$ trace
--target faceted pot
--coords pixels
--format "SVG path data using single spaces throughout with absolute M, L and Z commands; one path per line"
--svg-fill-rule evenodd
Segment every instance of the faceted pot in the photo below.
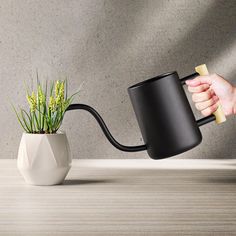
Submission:
M 17 166 L 24 179 L 28 184 L 37 185 L 53 185 L 60 184 L 63 182 L 71 167 L 71 157 L 69 145 L 66 134 L 63 132 L 59 133 L 53 134 L 35 134 L 23 133 L 20 144 L 18 153 Z

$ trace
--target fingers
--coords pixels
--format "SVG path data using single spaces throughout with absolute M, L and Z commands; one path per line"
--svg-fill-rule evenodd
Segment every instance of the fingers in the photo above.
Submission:
M 218 102 L 219 99 L 218 98 L 215 94 L 212 98 L 204 102 L 200 102 L 195 104 L 196 109 L 198 109 L 200 111 L 207 109 L 207 108 L 212 106 L 213 105 Z
M 201 111 L 202 115 L 204 116 L 208 116 L 215 112 L 217 110 L 218 106 L 217 102 L 216 104 L 213 105 Z
M 200 93 L 205 91 L 209 89 L 210 86 L 207 84 L 202 84 L 204 85 L 195 86 L 197 87 L 188 86 L 188 88 L 189 92 L 194 93 Z
M 203 92 L 197 93 L 193 93 L 192 98 L 193 102 L 197 103 L 202 102 L 209 101 L 207 100 L 211 99 L 214 94 L 214 91 L 210 89 L 207 90 Z
M 218 103 L 219 99 L 215 94 L 211 87 L 214 81 L 215 75 L 210 75 L 208 76 L 199 76 L 192 80 L 187 80 L 186 83 L 188 85 L 188 89 L 192 94 L 193 92 L 192 98 L 193 102 L 194 102 L 197 109 L 201 112 L 203 116 L 208 116 L 215 112 L 216 111 L 218 107 Z
M 206 84 L 210 85 L 212 84 L 213 76 L 214 75 L 209 75 L 211 76 L 198 76 L 194 79 L 192 80 L 188 80 L 184 82 L 189 86 L 193 86 L 194 87 L 198 86 L 202 84 Z
M 191 80 L 186 80 L 185 82 L 188 86 L 195 87 L 200 85 L 201 83 L 199 80 L 195 79 Z

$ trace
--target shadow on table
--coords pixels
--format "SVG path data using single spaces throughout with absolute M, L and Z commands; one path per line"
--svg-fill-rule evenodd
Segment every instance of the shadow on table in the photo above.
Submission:
M 236 177 L 217 177 L 213 178 L 209 178 L 205 180 L 201 181 L 205 183 L 217 184 L 232 185 L 236 185 Z
M 117 182 L 115 180 L 103 179 L 97 180 L 99 179 L 68 179 L 63 182 L 63 185 L 84 185 L 93 184 L 91 185 L 98 184 L 104 184 Z
M 203 183 L 207 183 L 217 185 L 217 184 L 224 185 L 236 185 L 236 171 L 234 170 L 218 170 L 210 171 L 209 169 L 208 174 L 210 175 L 200 178 L 200 181 Z

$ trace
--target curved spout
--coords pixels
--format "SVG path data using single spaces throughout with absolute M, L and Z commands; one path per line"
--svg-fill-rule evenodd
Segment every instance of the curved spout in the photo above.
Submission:
M 143 151 L 147 149 L 147 147 L 146 145 L 134 146 L 126 146 L 121 144 L 117 142 L 111 134 L 102 118 L 96 110 L 89 106 L 84 104 L 71 104 L 67 109 L 67 111 L 71 110 L 75 110 L 80 109 L 85 110 L 92 114 L 99 124 L 102 130 L 106 137 L 113 146 L 122 151 L 131 152 Z

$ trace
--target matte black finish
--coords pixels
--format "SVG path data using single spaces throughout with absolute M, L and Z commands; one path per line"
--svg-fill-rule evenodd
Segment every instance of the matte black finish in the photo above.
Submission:
M 160 159 L 170 157 L 186 151 L 198 145 L 202 141 L 202 136 L 198 126 L 200 126 L 215 120 L 215 116 L 212 115 L 196 121 L 182 86 L 187 79 L 192 79 L 199 74 L 195 73 L 180 80 L 177 72 L 169 72 L 136 84 L 128 88 L 128 92 L 135 112 L 145 145 L 135 146 L 126 146 L 121 144 L 114 139 L 103 120 L 96 110 L 89 106 L 84 104 L 72 104 L 68 107 L 67 111 L 71 110 L 82 109 L 91 113 L 95 118 L 99 124 L 105 135 L 111 144 L 121 151 L 132 152 L 147 150 L 150 157 L 154 159 Z
M 206 124 L 215 120 L 217 118 L 213 115 L 209 115 L 211 116 L 208 116 L 198 120 L 197 123 L 199 127 Z
M 184 91 L 181 84 L 185 84 L 186 79 L 191 79 L 197 76 L 199 74 L 195 73 L 180 80 L 177 72 L 170 72 L 139 83 L 128 88 L 128 91 L 138 122 L 145 143 L 146 143 L 149 156 L 154 159 L 160 159 L 176 155 L 197 146 L 202 141 L 202 136 Z M 211 119 L 205 119 L 199 123 L 200 125 L 211 121 Z

